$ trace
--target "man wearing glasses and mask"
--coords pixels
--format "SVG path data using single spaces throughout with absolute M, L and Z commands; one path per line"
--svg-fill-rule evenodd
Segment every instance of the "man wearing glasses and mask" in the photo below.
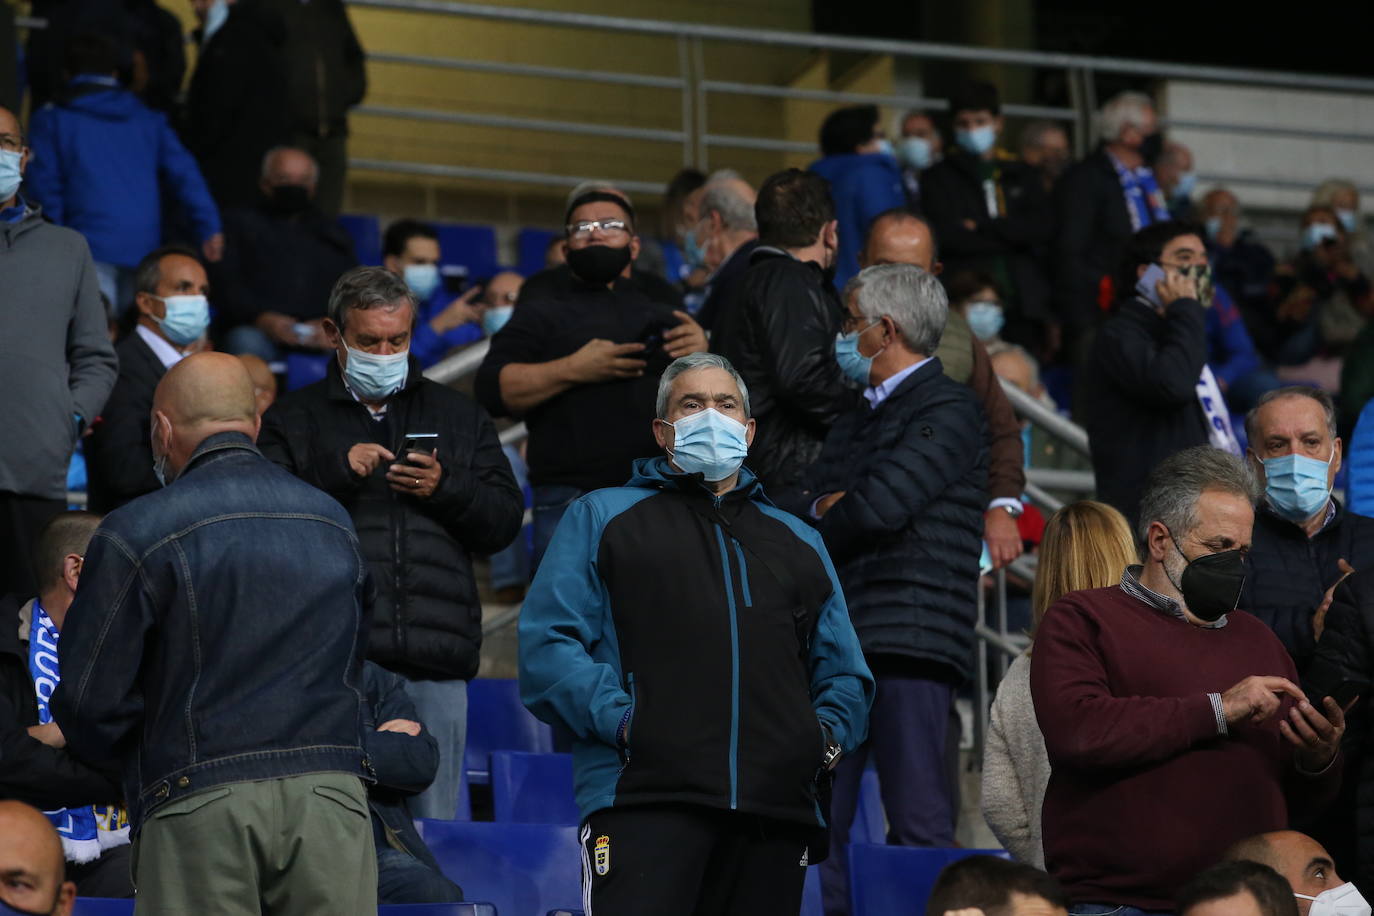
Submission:
M 534 512 L 534 560 L 537 565 L 568 503 L 590 490 L 623 484 L 634 461 L 658 451 L 650 433 L 658 377 L 672 359 L 708 349 L 703 330 L 687 313 L 650 300 L 625 274 L 639 252 L 633 207 L 618 193 L 593 189 L 573 199 L 566 214 L 566 251 L 572 278 L 566 290 L 536 296 L 521 294 L 518 306 L 493 342 L 476 378 L 476 398 L 495 416 L 523 416 L 529 430 L 528 457 Z

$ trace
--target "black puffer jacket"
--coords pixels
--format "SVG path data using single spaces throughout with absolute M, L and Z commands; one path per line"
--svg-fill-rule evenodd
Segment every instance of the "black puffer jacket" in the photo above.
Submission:
M 386 418 L 376 422 L 347 389 L 334 360 L 325 379 L 282 398 L 265 416 L 258 445 L 265 456 L 338 499 L 352 518 L 378 591 L 367 658 L 410 678 L 471 679 L 477 672 L 481 639 L 481 611 L 469 553 L 491 553 L 506 547 L 518 532 L 524 504 L 489 417 L 479 406 L 455 391 L 422 378 L 419 362 L 412 357 L 406 386 L 389 400 Z M 393 492 L 386 480 L 387 461 L 365 480 L 352 473 L 346 452 L 358 442 L 376 442 L 397 453 L 406 433 L 438 433 L 438 457 L 444 472 L 435 495 L 423 501 Z
M 845 492 L 817 525 L 839 573 L 851 617 L 866 656 L 896 656 L 941 668 L 939 675 L 956 682 L 970 677 L 977 612 L 977 585 L 987 481 L 988 451 L 984 418 L 971 389 L 944 376 L 940 361 L 934 358 L 905 379 L 875 410 L 865 400 L 836 422 L 809 477 L 804 506 L 827 493 Z
M 711 341 L 711 350 L 728 358 L 745 380 L 758 430 L 746 461 L 775 501 L 785 505 L 800 486 L 805 470 L 817 459 L 829 428 L 843 411 L 854 404 L 855 392 L 843 376 L 834 355 L 834 344 L 843 316 L 843 308 L 829 278 L 815 262 L 802 262 L 776 247 L 762 246 L 755 250 L 742 280 L 737 306 L 720 316 Z
M 1315 648 L 1313 617 L 1326 592 L 1341 576 L 1338 562 L 1344 558 L 1355 570 L 1374 569 L 1374 519 L 1349 512 L 1337 502 L 1335 518 L 1320 532 L 1310 540 L 1299 526 L 1278 516 L 1265 504 L 1256 511 L 1250 556 L 1250 571 L 1239 606 L 1269 625 L 1289 652 L 1300 674 L 1305 672 Z

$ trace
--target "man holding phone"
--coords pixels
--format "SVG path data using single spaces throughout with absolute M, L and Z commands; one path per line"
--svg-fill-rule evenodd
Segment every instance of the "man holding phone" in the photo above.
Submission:
M 343 274 L 332 291 L 325 328 L 337 352 L 325 379 L 283 397 L 264 416 L 259 446 L 267 457 L 336 498 L 350 512 L 378 594 L 369 640 L 368 658 L 403 676 L 420 716 L 439 743 L 441 763 L 433 784 L 410 804 L 415 816 L 451 819 L 456 811 L 466 730 L 466 681 L 477 674 L 481 637 L 481 611 L 470 554 L 496 552 L 510 543 L 520 527 L 524 504 L 488 414 L 462 394 L 424 378 L 410 346 L 416 320 L 415 296 L 402 277 L 380 267 L 361 267 Z
M 1118 509 L 1134 523 L 1144 482 L 1150 470 L 1166 457 L 1188 447 L 1211 444 L 1239 454 L 1220 395 L 1207 367 L 1206 315 L 1199 280 L 1205 276 L 1206 250 L 1198 230 L 1178 221 L 1155 223 L 1134 234 L 1116 281 L 1118 304 L 1098 329 L 1084 373 L 1082 408 L 1091 443 L 1098 498 Z

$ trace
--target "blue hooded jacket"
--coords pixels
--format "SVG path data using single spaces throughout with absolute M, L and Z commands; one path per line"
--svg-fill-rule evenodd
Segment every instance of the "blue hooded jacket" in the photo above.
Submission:
M 25 196 L 42 203 L 45 214 L 56 223 L 77 230 L 87 239 L 94 260 L 130 267 L 163 242 L 161 184 L 169 188 L 179 201 L 200 243 L 221 230 L 219 212 L 196 164 L 161 113 L 148 109 L 133 93 L 109 85 L 101 78 L 81 77 L 72 83 L 73 95 L 65 102 L 46 105 L 32 116 L 30 134 L 32 158 L 24 179 Z
M 874 685 L 848 615 L 839 582 L 819 534 L 795 517 L 772 506 L 747 468 L 735 489 L 719 497 L 660 457 L 639 460 L 627 486 L 593 491 L 568 506 L 526 598 L 519 625 L 521 699 L 536 716 L 573 732 L 576 799 L 584 818 L 605 807 L 654 803 L 683 803 L 744 812 L 815 826 L 824 822 L 817 800 L 817 778 L 828 733 L 848 752 L 864 740 Z
M 863 246 L 864 238 L 874 218 L 888 210 L 905 207 L 907 203 L 900 166 L 894 157 L 885 153 L 850 153 L 826 156 L 811 164 L 809 170 L 829 180 L 838 223 L 838 247 L 835 277 L 836 286 L 842 289 L 849 279 L 859 272 L 858 255 Z

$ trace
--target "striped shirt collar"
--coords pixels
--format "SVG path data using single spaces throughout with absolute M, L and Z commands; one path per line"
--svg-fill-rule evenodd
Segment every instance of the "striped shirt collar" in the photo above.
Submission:
M 1140 564 L 1125 568 L 1121 578 L 1120 587 L 1126 594 L 1161 612 L 1202 628 L 1217 629 L 1224 627 L 1227 622 L 1227 616 L 1223 615 L 1212 623 L 1196 623 L 1188 619 L 1178 601 L 1155 592 L 1142 584 L 1138 579 L 1143 568 Z

